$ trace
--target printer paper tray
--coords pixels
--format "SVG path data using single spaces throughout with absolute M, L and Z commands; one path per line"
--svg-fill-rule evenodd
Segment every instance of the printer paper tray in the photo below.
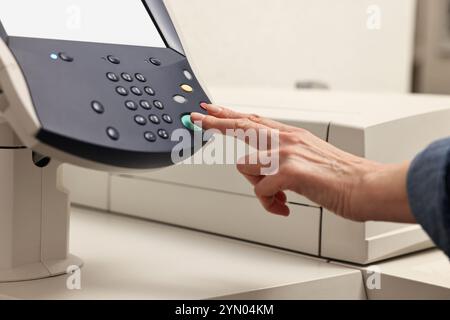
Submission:
M 140 217 L 227 236 L 317 256 L 319 255 L 321 208 L 298 205 L 290 205 L 292 213 L 290 217 L 282 217 L 269 214 L 262 207 L 254 196 L 231 194 L 226 195 L 222 192 L 168 183 L 156 182 L 142 178 L 122 176 L 112 176 L 111 185 L 111 211 Z

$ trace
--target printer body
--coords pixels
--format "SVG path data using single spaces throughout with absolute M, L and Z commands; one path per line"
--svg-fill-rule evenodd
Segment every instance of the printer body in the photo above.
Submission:
M 226 236 L 324 258 L 364 265 L 432 247 L 433 243 L 419 225 L 376 222 L 356 223 L 339 217 L 298 194 L 289 193 L 288 198 L 291 214 L 288 218 L 271 215 L 262 208 L 253 193 L 253 188 L 237 171 L 234 165 L 182 164 L 160 171 L 140 174 L 112 175 L 110 183 L 109 210 Z M 256 113 L 292 125 L 306 129 L 337 147 L 356 155 L 384 163 L 396 163 L 410 160 L 433 141 L 450 135 L 450 99 L 445 97 L 417 95 L 389 94 L 382 95 L 329 92 L 308 92 L 282 89 L 269 91 L 262 89 L 209 88 L 216 102 L 245 113 Z M 221 148 L 221 139 L 217 139 L 217 148 Z
M 116 0 L 112 6 L 109 0 L 49 0 L 35 1 L 3 1 L 0 11 L 0 159 L 1 194 L 0 221 L 0 283 L 40 279 L 65 274 L 70 266 L 82 267 L 83 260 L 69 253 L 70 198 L 67 191 L 61 184 L 60 165 L 64 162 L 105 171 L 126 172 L 160 168 L 173 165 L 172 151 L 192 153 L 202 148 L 202 143 L 192 150 L 194 129 L 190 116 L 193 111 L 206 113 L 199 104 L 210 101 L 190 65 L 169 13 L 162 0 Z M 170 138 L 176 132 L 183 133 L 183 146 Z

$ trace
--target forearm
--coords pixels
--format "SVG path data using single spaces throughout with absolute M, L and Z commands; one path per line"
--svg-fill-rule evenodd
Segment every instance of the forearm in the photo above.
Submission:
M 408 199 L 407 186 L 407 179 L 410 163 L 405 163 L 394 165 L 380 165 L 378 169 L 368 173 L 363 178 L 360 190 L 362 194 L 360 200 L 361 206 L 366 208 L 364 215 L 365 220 L 370 221 L 383 221 L 409 223 L 415 223 L 416 220 L 411 210 Z

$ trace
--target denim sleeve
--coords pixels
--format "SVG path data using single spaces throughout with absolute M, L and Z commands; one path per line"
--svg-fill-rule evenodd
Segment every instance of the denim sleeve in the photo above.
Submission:
M 450 205 L 449 201 L 450 195 L 450 138 L 436 142 L 416 157 L 409 170 L 407 183 L 409 200 L 413 213 L 418 221 L 436 244 L 441 249 L 450 257 Z

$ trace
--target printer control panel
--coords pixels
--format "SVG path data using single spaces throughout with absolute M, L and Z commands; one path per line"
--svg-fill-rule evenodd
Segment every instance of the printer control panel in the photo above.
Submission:
M 193 142 L 195 131 L 202 131 L 190 122 L 190 112 L 204 112 L 200 104 L 210 102 L 195 76 L 185 56 L 169 48 L 158 48 L 57 40 L 11 37 L 8 45 L 19 64 L 27 82 L 36 112 L 42 127 L 37 136 L 39 140 L 48 145 L 80 157 L 114 166 L 136 168 L 150 168 L 170 165 L 171 152 L 180 141 L 172 141 L 171 136 L 177 129 L 183 129 L 189 132 Z

